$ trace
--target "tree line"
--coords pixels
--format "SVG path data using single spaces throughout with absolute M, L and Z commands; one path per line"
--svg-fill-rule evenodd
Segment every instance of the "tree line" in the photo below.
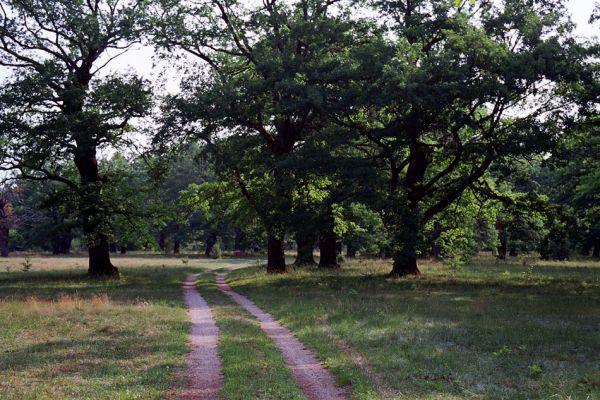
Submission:
M 3 198 L 19 199 L 2 203 L 0 242 L 4 242 L 17 209 L 26 214 L 27 202 L 39 201 L 48 219 L 54 206 L 63 224 L 77 229 L 89 251 L 89 273 L 97 276 L 118 274 L 110 259 L 111 243 L 129 243 L 146 236 L 141 246 L 159 245 L 169 236 L 176 244 L 196 239 L 201 230 L 204 243 L 216 243 L 220 226 L 258 247 L 265 238 L 269 272 L 284 272 L 286 238 L 296 241 L 298 264 L 313 264 L 313 248 L 318 242 L 321 268 L 337 268 L 341 242 L 351 257 L 359 253 L 393 257 L 392 275 L 419 274 L 418 257 L 433 255 L 458 264 L 480 249 L 494 249 L 500 257 L 538 250 L 543 257 L 563 259 L 576 253 L 600 253 L 599 186 L 599 42 L 578 38 L 562 0 L 379 0 L 369 1 L 265 0 L 261 3 L 227 0 L 192 2 L 173 0 L 0 0 L 0 64 L 8 71 L 0 91 L 0 121 L 1 169 L 17 183 L 5 186 Z M 182 79 L 178 94 L 157 95 L 153 83 L 132 74 L 102 74 L 116 56 L 141 43 L 155 47 L 156 58 L 179 66 Z M 119 150 L 118 156 L 99 158 L 101 149 Z M 25 231 L 33 232 L 40 226 L 34 222 Z M 139 152 L 141 136 L 149 143 Z

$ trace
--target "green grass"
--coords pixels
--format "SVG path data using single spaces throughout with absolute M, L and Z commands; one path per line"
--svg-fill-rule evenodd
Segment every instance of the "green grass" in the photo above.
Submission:
M 88 278 L 83 270 L 74 270 L 19 272 L 16 265 L 11 272 L 0 271 L 0 399 L 162 399 L 178 391 L 184 383 L 182 371 L 185 354 L 188 350 L 188 338 L 189 324 L 182 299 L 181 280 L 189 274 L 198 271 L 198 267 L 184 266 L 180 261 L 179 266 L 159 267 L 124 267 L 120 279 L 96 280 Z
M 481 259 L 472 265 L 455 271 L 440 264 L 423 265 L 424 278 L 389 279 L 385 276 L 391 267 L 385 262 L 359 261 L 346 264 L 340 272 L 321 272 L 313 270 L 296 270 L 286 275 L 266 275 L 259 267 L 231 273 L 229 280 L 234 289 L 248 296 L 295 332 L 304 343 L 313 348 L 341 383 L 353 383 L 354 398 L 376 398 L 375 389 L 389 398 L 434 399 L 472 398 L 483 399 L 531 399 L 535 398 L 572 399 L 600 399 L 600 262 L 545 263 L 528 261 L 516 263 L 496 262 L 490 259 Z
M 222 359 L 222 369 L 224 377 L 224 386 L 222 396 L 226 400 L 267 399 L 278 399 L 299 400 L 304 398 L 296 386 L 289 370 L 285 367 L 285 363 L 283 358 L 272 341 L 260 328 L 259 322 L 240 306 L 235 303 L 218 289 L 214 282 L 214 274 L 205 274 L 199 278 L 197 285 L 201 294 L 210 306 L 219 329 L 219 353 Z

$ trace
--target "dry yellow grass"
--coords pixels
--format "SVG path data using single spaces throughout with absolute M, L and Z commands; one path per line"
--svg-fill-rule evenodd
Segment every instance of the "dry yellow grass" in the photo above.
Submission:
M 222 268 L 239 268 L 253 263 L 253 259 L 231 259 L 227 258 L 218 260 L 204 258 L 197 255 L 169 255 L 142 253 L 132 253 L 128 255 L 113 255 L 111 258 L 114 265 L 120 268 L 153 267 L 184 267 L 189 266 L 213 269 Z M 60 270 L 87 271 L 88 262 L 87 255 L 83 254 L 68 256 L 57 256 L 33 254 L 26 254 L 16 253 L 7 258 L 0 258 L 0 272 L 18 272 L 22 270 L 27 259 L 31 265 L 30 271 L 39 271 Z

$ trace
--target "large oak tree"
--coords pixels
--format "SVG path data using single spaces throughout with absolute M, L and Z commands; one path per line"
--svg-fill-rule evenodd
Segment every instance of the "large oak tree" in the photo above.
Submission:
M 114 275 L 119 272 L 111 263 L 109 255 L 110 211 L 103 200 L 104 189 L 109 182 L 99 171 L 97 152 L 102 147 L 119 145 L 133 118 L 144 115 L 150 103 L 150 94 L 143 80 L 134 76 L 114 75 L 102 78 L 101 71 L 115 58 L 140 40 L 147 2 L 143 0 L 1 0 L 0 5 L 0 64 L 9 73 L 0 92 L 0 134 L 4 140 L 0 155 L 1 169 L 16 171 L 18 178 L 61 181 L 79 195 L 79 213 L 89 252 L 89 273 L 95 275 Z M 67 162 L 74 162 L 80 178 L 74 181 L 65 172 Z
M 365 95 L 357 100 L 353 93 L 354 106 L 340 124 L 359 134 L 354 146 L 368 148 L 388 180 L 388 185 L 381 194 L 386 223 L 390 229 L 394 255 L 393 275 L 419 274 L 417 259 L 422 247 L 425 225 L 459 199 L 465 191 L 483 182 L 482 178 L 495 161 L 549 152 L 557 138 L 569 131 L 569 123 L 577 114 L 573 93 L 599 78 L 593 68 L 595 48 L 575 40 L 563 1 L 534 0 L 472 1 L 442 1 L 420 0 L 392 1 L 378 1 L 378 13 L 390 31 L 390 42 L 396 54 L 386 61 L 379 77 L 363 87 Z

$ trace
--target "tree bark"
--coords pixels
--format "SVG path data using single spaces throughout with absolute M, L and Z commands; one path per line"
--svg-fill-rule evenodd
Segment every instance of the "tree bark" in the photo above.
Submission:
M 284 239 L 282 234 L 280 238 L 272 234 L 269 234 L 268 239 L 268 254 L 267 273 L 283 273 L 287 271 L 285 259 L 284 246 Z
M 158 244 L 161 251 L 165 251 L 166 249 L 166 237 L 165 233 L 161 231 L 159 234 Z
M 175 240 L 174 238 L 174 243 L 173 250 L 174 254 L 180 254 L 180 250 L 181 244 L 180 239 L 176 238 Z
M 297 253 L 296 259 L 294 264 L 298 266 L 307 266 L 316 265 L 313 253 L 315 238 L 315 234 L 304 235 L 300 233 L 296 233 Z
M 234 230 L 235 235 L 234 236 L 234 251 L 243 252 L 246 250 L 245 239 L 246 241 L 246 235 L 244 231 L 238 227 L 235 227 Z
M 421 275 L 417 262 L 417 250 L 421 241 L 420 235 L 424 230 L 419 213 L 418 206 L 404 208 L 403 206 L 395 213 L 399 218 L 395 221 L 394 228 L 393 247 L 394 251 L 393 256 L 393 266 L 389 276 L 396 277 L 401 277 L 409 275 Z
M 593 244 L 592 257 L 595 258 L 600 258 L 600 236 L 599 236 L 597 237 L 596 237 Z
M 0 256 L 3 257 L 8 257 L 9 255 L 9 230 L 7 226 L 3 226 L 0 222 Z
M 507 240 L 504 221 L 501 219 L 497 219 L 495 225 L 498 232 L 498 245 L 497 247 L 498 255 L 497 257 L 502 260 L 506 260 L 507 250 Z
M 70 229 L 64 229 L 59 232 L 55 233 L 52 239 L 52 252 L 54 255 L 65 254 L 69 254 L 71 246 L 72 238 L 72 234 Z
M 77 148 L 75 154 L 75 164 L 79 172 L 81 184 L 80 196 L 83 231 L 88 246 L 89 262 L 88 274 L 96 276 L 118 276 L 118 269 L 112 265 L 110 259 L 109 238 L 110 226 L 107 215 L 103 212 L 101 193 L 103 181 L 99 174 L 95 146 L 90 143 L 91 139 L 82 135 L 77 142 Z
M 393 267 L 390 275 L 396 277 L 400 277 L 410 275 L 421 275 L 418 265 L 416 255 L 409 252 L 404 251 L 400 251 L 395 254 L 393 258 Z
M 443 227 L 439 221 L 436 221 L 430 234 L 431 248 L 431 256 L 435 259 L 440 260 L 442 257 L 442 248 L 437 241 L 443 232 Z
M 337 261 L 338 248 L 337 243 L 337 237 L 334 231 L 334 219 L 330 208 L 327 213 L 323 226 L 320 231 L 319 242 L 320 256 L 318 268 L 323 268 L 330 269 L 339 268 L 340 266 Z
M 217 241 L 217 233 L 214 229 L 210 229 L 207 234 L 206 239 L 205 252 L 205 256 L 209 257 L 211 255 L 213 248 Z
M 351 258 L 355 258 L 357 253 L 357 249 L 352 244 L 348 244 L 347 247 L 346 253 L 346 257 Z

